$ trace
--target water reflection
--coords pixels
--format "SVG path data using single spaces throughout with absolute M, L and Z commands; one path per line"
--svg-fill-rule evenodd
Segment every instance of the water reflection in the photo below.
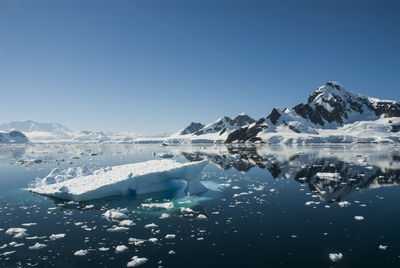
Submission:
M 247 172 L 255 167 L 267 170 L 273 178 L 279 178 L 294 179 L 300 183 L 304 183 L 322 200 L 328 202 L 336 202 L 355 191 L 371 188 L 398 185 L 400 173 L 400 155 L 397 148 L 374 146 L 363 146 L 359 147 L 345 146 L 323 147 L 292 147 L 278 146 L 274 147 L 256 146 L 237 147 L 227 146 L 225 151 L 216 152 L 203 147 L 196 151 L 180 153 L 189 161 L 197 161 L 207 159 L 224 170 L 233 168 L 241 172 Z

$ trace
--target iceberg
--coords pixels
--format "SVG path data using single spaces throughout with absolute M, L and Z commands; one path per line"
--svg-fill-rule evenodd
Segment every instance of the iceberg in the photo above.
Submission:
M 126 195 L 130 193 L 141 194 L 162 191 L 175 186 L 174 179 L 187 180 L 187 186 L 186 190 L 188 194 L 199 194 L 208 190 L 200 181 L 202 169 L 207 165 L 208 161 L 202 161 L 186 163 L 180 163 L 170 159 L 164 159 L 162 160 L 152 160 L 144 162 L 110 167 L 97 170 L 91 172 L 77 173 L 75 177 L 68 177 L 67 179 L 47 180 L 48 176 L 45 177 L 45 181 L 39 181 L 37 180 L 29 185 L 27 190 L 34 193 L 66 200 L 79 201 L 87 201 L 112 196 L 117 196 Z M 55 175 L 53 170 L 50 178 Z

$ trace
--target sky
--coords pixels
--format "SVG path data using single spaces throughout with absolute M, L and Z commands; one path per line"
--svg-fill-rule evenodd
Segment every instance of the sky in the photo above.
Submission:
M 256 119 L 267 116 L 273 107 L 283 108 L 306 102 L 309 94 L 328 81 L 337 81 L 346 89 L 378 98 L 400 100 L 399 78 L 400 72 L 400 1 L 304 0 L 271 0 L 267 1 L 247 0 L 123 0 L 35 0 L 1 0 L 0 5 L 0 123 L 29 119 L 41 122 L 59 122 L 72 129 L 121 132 L 126 131 L 153 135 L 180 130 L 193 121 L 209 123 L 225 115 L 232 117 L 244 112 Z

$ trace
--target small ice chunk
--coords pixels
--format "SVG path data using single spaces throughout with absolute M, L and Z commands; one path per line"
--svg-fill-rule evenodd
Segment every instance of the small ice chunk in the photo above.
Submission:
M 101 247 L 97 250 L 104 252 L 109 250 L 110 249 L 105 247 Z
M 158 239 L 156 238 L 149 238 L 148 241 L 153 243 L 157 243 L 158 241 Z
M 190 208 L 181 207 L 180 211 L 181 211 L 182 214 L 191 214 L 195 212 Z
M 170 255 L 173 255 L 177 253 L 173 250 L 171 250 L 167 253 Z
M 165 203 L 153 203 L 145 204 L 141 204 L 142 208 L 157 209 L 165 209 L 169 210 L 174 208 L 174 206 L 173 202 L 167 202 Z
M 26 231 L 28 230 L 24 228 L 9 228 L 5 233 L 5 234 L 10 235 L 11 235 L 15 238 L 23 238 L 27 236 Z
M 129 228 L 127 227 L 125 227 L 113 225 L 112 227 L 107 229 L 108 232 L 123 232 L 129 230 Z
M 89 252 L 89 251 L 85 249 L 83 250 L 79 250 L 74 253 L 75 256 L 84 256 L 88 254 Z
M 156 228 L 159 226 L 154 223 L 150 223 L 152 224 L 148 224 L 143 227 L 148 228 Z
M 123 226 L 132 226 L 136 224 L 131 220 L 124 220 L 118 223 L 120 224 L 118 225 Z
M 126 251 L 127 249 L 128 251 L 128 247 L 124 245 L 118 245 L 116 248 L 115 252 L 118 253 L 122 253 Z
M 339 261 L 343 258 L 343 254 L 341 253 L 331 253 L 330 252 L 329 257 L 332 262 L 337 262 Z
M 207 219 L 207 217 L 205 215 L 201 214 L 200 213 L 197 217 L 197 219 Z
M 30 246 L 29 249 L 30 250 L 39 250 L 44 248 L 48 246 L 45 244 L 37 243 L 36 242 L 34 246 Z
M 167 234 L 165 237 L 165 239 L 173 239 L 177 236 L 174 234 Z
M 356 219 L 354 220 L 361 221 L 365 219 L 363 216 L 355 216 L 354 218 Z
M 386 250 L 388 246 L 386 245 L 379 245 L 379 249 L 382 250 Z
M 129 242 L 134 244 L 136 246 L 143 244 L 145 241 L 146 240 L 135 238 L 129 238 Z
M 64 238 L 66 234 L 53 234 L 49 237 L 51 241 L 52 240 L 56 240 L 62 238 Z
M 6 257 L 11 255 L 15 253 L 17 251 L 7 251 L 9 252 L 4 252 L 2 255 Z
M 9 242 L 9 246 L 14 247 L 14 248 L 24 246 L 24 243 L 18 243 L 14 241 L 10 243 Z
M 339 202 L 338 205 L 343 208 L 343 207 L 347 207 L 351 205 L 351 203 L 347 201 L 341 201 L 343 202 Z
M 28 227 L 37 225 L 37 223 L 24 223 L 20 225 L 23 225 L 21 226 Z
M 165 219 L 170 217 L 170 215 L 165 213 L 162 213 L 160 217 L 158 218 L 163 219 Z
M 127 263 L 127 267 L 136 267 L 143 264 L 147 262 L 149 260 L 146 258 L 139 258 L 138 256 L 134 256 L 131 261 Z
M 124 210 L 109 209 L 111 210 L 107 210 L 105 213 L 101 214 L 108 219 L 106 220 L 111 220 L 109 221 L 115 220 L 119 220 L 128 219 L 128 216 L 124 213 L 127 213 L 127 210 L 123 209 Z

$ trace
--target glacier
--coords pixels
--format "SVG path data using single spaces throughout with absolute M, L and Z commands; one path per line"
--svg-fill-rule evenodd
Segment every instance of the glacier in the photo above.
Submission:
M 82 172 L 82 168 L 78 172 L 72 169 L 67 172 L 63 171 L 56 175 L 54 170 L 47 176 L 41 180 L 37 180 L 29 184 L 27 190 L 34 193 L 66 200 L 79 201 L 85 201 L 104 198 L 105 197 L 119 195 L 126 195 L 130 193 L 141 194 L 160 191 L 172 188 L 177 186 L 175 179 L 187 180 L 187 186 L 186 191 L 190 194 L 198 194 L 209 190 L 200 182 L 202 169 L 207 165 L 208 161 L 202 161 L 185 163 L 181 163 L 168 159 L 161 160 L 152 160 L 144 162 L 110 167 L 100 169 L 89 172 Z

